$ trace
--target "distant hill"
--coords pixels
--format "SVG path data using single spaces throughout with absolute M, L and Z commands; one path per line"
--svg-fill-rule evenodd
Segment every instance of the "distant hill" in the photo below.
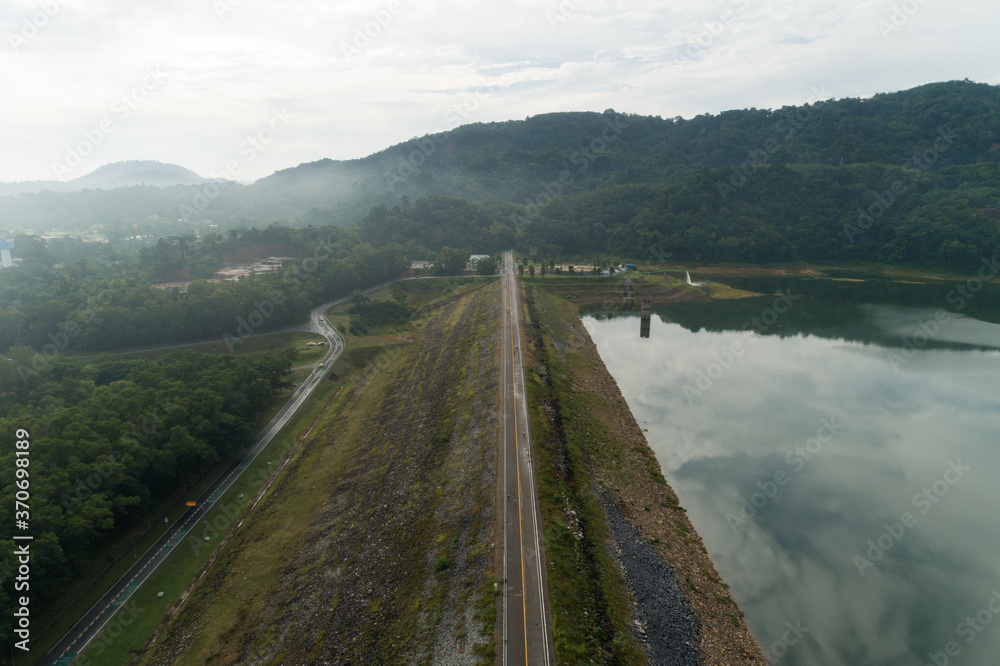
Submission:
M 67 181 L 31 181 L 12 183 L 0 183 L 0 196 L 42 192 L 47 190 L 54 192 L 74 192 L 86 189 L 112 189 L 142 185 L 165 187 L 180 185 L 198 185 L 206 180 L 194 172 L 181 166 L 153 161 L 130 160 L 105 165 L 86 175 Z
M 162 187 L 177 185 L 198 185 L 206 180 L 191 170 L 180 166 L 152 161 L 133 160 L 104 165 L 91 173 L 69 181 L 79 189 L 89 188 L 110 189 L 139 185 L 150 185 Z
M 67 225 L 130 224 L 156 216 L 168 220 L 210 220 L 221 225 L 254 224 L 279 218 L 292 225 L 354 224 L 376 205 L 393 206 L 433 195 L 530 204 L 558 194 L 619 185 L 680 184 L 701 169 L 751 171 L 755 161 L 798 168 L 851 167 L 869 164 L 903 167 L 926 154 L 934 157 L 918 166 L 926 171 L 1000 161 L 1000 87 L 965 80 L 930 84 L 900 92 L 879 94 L 867 99 L 847 98 L 772 110 L 748 109 L 684 118 L 634 115 L 615 111 L 550 113 L 516 121 L 470 124 L 433 136 L 415 138 L 361 159 L 342 161 L 326 159 L 277 172 L 250 185 L 227 184 L 216 197 L 200 197 L 200 188 L 180 183 L 173 187 L 147 187 L 73 193 L 45 192 L 0 198 L 0 220 L 9 226 L 40 229 Z M 147 163 L 134 163 L 130 175 L 114 169 L 85 176 L 99 183 L 152 182 Z M 943 133 L 948 137 L 947 150 L 928 152 Z

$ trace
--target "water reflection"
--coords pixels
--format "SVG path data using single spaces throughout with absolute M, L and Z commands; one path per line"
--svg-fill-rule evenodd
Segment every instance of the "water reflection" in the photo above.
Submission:
M 756 298 L 721 307 L 716 304 L 671 307 L 653 315 L 651 343 L 634 344 L 633 317 L 606 319 L 585 316 L 583 320 L 638 420 L 646 422 L 649 441 L 720 570 L 742 605 L 754 634 L 780 664 L 924 664 L 954 641 L 952 663 L 988 664 L 1000 653 L 1000 627 L 983 626 L 979 632 L 962 623 L 987 607 L 994 589 L 1000 590 L 1000 520 L 994 481 L 1000 471 L 1000 326 L 955 313 L 930 334 L 940 306 L 866 305 L 812 296 L 794 305 L 765 333 L 737 329 L 770 301 Z

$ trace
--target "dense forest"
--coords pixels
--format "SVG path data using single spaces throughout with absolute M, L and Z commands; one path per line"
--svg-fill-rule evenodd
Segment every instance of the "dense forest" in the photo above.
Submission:
M 628 257 L 643 263 L 680 262 L 770 262 L 803 261 L 837 264 L 872 263 L 936 266 L 961 271 L 975 270 L 982 257 L 1000 253 L 1000 164 L 989 163 L 930 172 L 903 166 L 861 165 L 850 167 L 791 167 L 783 164 L 758 166 L 730 193 L 732 169 L 701 169 L 678 184 L 609 186 L 542 199 L 534 206 L 472 202 L 446 197 L 425 198 L 408 207 L 376 207 L 360 223 L 358 233 L 367 241 L 417 244 L 422 247 L 439 247 L 449 238 L 463 238 L 467 247 L 494 248 L 512 247 L 537 257 L 580 257 L 597 262 L 608 256 Z
M 900 167 L 921 156 L 945 132 L 954 138 L 927 166 L 927 170 L 1000 161 L 1000 87 L 966 81 L 951 81 L 865 98 L 823 99 L 822 91 L 812 94 L 813 103 L 771 110 L 745 109 L 685 118 L 635 115 L 609 109 L 602 113 L 551 113 L 516 121 L 469 124 L 444 133 L 416 138 L 355 161 L 322 160 L 279 171 L 250 185 L 208 183 L 160 188 L 143 186 L 69 193 L 47 192 L 0 197 L 0 226 L 41 232 L 68 228 L 97 232 L 115 243 L 125 243 L 139 231 L 162 235 L 212 227 L 263 226 L 264 220 L 283 219 L 290 226 L 351 226 L 377 204 L 389 208 L 430 196 L 450 196 L 476 201 L 490 200 L 529 204 L 565 171 L 564 190 L 579 191 L 628 184 L 681 184 L 700 169 L 724 170 L 743 167 L 748 159 L 765 159 L 768 164 L 839 167 L 873 164 Z
M 241 324 L 259 312 L 264 321 L 253 329 L 263 331 L 300 324 L 315 304 L 396 278 L 407 265 L 403 248 L 395 244 L 373 247 L 340 228 L 293 230 L 273 226 L 270 230 L 248 230 L 230 233 L 227 241 L 214 236 L 197 243 L 193 238 L 185 249 L 167 241 L 141 257 L 138 265 L 126 266 L 83 260 L 58 267 L 31 265 L 8 271 L 0 278 L 0 350 L 13 348 L 9 355 L 15 355 L 19 347 L 30 348 L 37 354 L 54 345 L 58 351 L 96 351 L 200 340 L 234 335 Z M 268 251 L 283 250 L 297 257 L 274 272 L 248 276 L 236 281 L 193 280 L 185 289 L 153 287 L 153 281 L 162 273 L 189 266 L 188 261 L 221 265 L 229 252 L 258 251 L 263 245 Z
M 31 592 L 34 618 L 63 592 L 70 581 L 90 564 L 97 550 L 133 526 L 161 500 L 197 478 L 204 469 L 254 442 L 254 421 L 284 384 L 295 352 L 276 352 L 239 358 L 177 351 L 153 361 L 75 361 L 56 359 L 44 369 L 38 381 L 29 385 L 8 379 L 0 389 L 0 431 L 13 434 L 20 429 L 30 433 L 31 449 L 29 476 L 32 537 Z M 14 442 L 5 438 L 0 456 L 0 513 L 5 524 L 14 525 L 16 473 Z M 0 633 L 8 644 L 13 640 L 13 548 L 9 548 L 0 562 Z

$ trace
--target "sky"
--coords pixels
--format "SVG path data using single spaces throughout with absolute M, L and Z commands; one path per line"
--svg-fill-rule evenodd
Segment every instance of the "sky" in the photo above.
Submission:
M 139 2 L 96 0 L 0 0 L 0 181 L 71 180 L 108 163 L 141 158 L 179 164 L 205 176 L 251 181 L 310 160 L 360 158 L 405 140 L 475 122 L 503 121 L 559 111 L 615 111 L 665 117 L 685 117 L 749 107 L 764 108 L 902 90 L 926 83 L 959 79 L 1000 85 L 1000 14 L 991 0 L 672 0 L 668 2 L 597 0 L 313 0 L 143 0 Z

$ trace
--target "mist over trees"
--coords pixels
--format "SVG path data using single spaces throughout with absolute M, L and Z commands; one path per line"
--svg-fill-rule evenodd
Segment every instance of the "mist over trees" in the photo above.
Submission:
M 167 187 L 142 186 L 71 193 L 43 192 L 0 197 L 0 225 L 35 232 L 68 228 L 107 237 L 112 244 L 125 245 L 138 233 L 156 237 L 185 233 L 205 233 L 243 226 L 266 226 L 267 221 L 281 220 L 288 226 L 351 226 L 378 205 L 391 209 L 426 197 L 447 196 L 478 202 L 489 200 L 532 206 L 548 197 L 618 185 L 680 185 L 701 169 L 728 170 L 724 182 L 753 162 L 805 167 L 854 167 L 871 164 L 901 167 L 923 156 L 944 131 L 954 139 L 925 166 L 930 170 L 1000 161 L 1000 88 L 968 81 L 950 81 L 867 98 L 823 99 L 815 92 L 816 102 L 771 110 L 751 108 L 685 118 L 635 115 L 616 111 L 542 114 L 525 120 L 470 124 L 436 135 L 416 138 L 355 161 L 322 160 L 279 171 L 250 185 L 209 183 Z

